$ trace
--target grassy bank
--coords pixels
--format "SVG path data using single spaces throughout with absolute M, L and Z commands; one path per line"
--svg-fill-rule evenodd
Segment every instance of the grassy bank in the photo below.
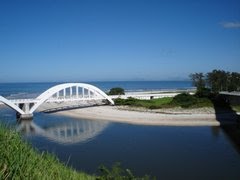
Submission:
M 58 161 L 59 160 L 52 155 L 47 153 L 40 153 L 35 150 L 29 145 L 23 142 L 18 134 L 12 130 L 8 129 L 2 125 L 0 125 L 0 179 L 95 179 L 95 177 L 86 174 L 86 173 L 74 171 L 73 169 L 68 168 Z
M 192 108 L 209 107 L 213 107 L 213 104 L 211 100 L 207 98 L 199 98 L 192 95 L 186 94 L 187 93 L 183 93 L 174 97 L 166 97 L 157 99 L 145 100 L 136 99 L 132 98 L 124 99 L 115 99 L 115 104 L 118 105 L 126 105 L 136 107 L 143 107 L 148 109 L 152 109 L 171 108 L 177 107 L 188 108 Z

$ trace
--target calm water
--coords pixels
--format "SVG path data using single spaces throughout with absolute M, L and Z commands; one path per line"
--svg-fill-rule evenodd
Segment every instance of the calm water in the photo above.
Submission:
M 122 166 L 130 169 L 137 175 L 149 174 L 155 176 L 160 179 L 240 179 L 240 154 L 239 147 L 235 141 L 234 142 L 225 129 L 214 127 L 175 127 L 153 126 L 145 126 L 106 122 L 71 118 L 59 116 L 52 114 L 36 113 L 33 121 L 22 122 L 21 124 L 17 124 L 15 118 L 15 112 L 7 108 L 0 108 L 0 118 L 2 122 L 15 126 L 22 133 L 24 138 L 40 151 L 46 151 L 53 152 L 61 161 L 78 170 L 83 170 L 90 173 L 96 173 L 97 169 L 100 164 L 104 164 L 110 166 L 115 162 L 121 162 Z M 44 89 L 46 85 L 42 84 L 38 86 Z M 2 87 L 6 87 L 1 85 L 1 93 L 4 91 Z M 30 90 L 33 94 L 38 91 Z M 19 91 L 14 94 L 21 93 Z

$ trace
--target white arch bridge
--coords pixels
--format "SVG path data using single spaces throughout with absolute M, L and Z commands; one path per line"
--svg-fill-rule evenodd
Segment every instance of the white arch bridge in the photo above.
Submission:
M 103 100 L 107 100 L 110 104 L 114 105 L 114 101 L 100 89 L 92 85 L 83 83 L 64 83 L 66 84 L 62 84 L 54 86 L 50 88 L 38 96 L 37 98 L 33 99 L 13 99 L 9 100 L 1 96 L 0 97 L 0 102 L 1 102 L 6 105 L 15 110 L 19 114 L 21 118 L 31 118 L 33 117 L 33 113 L 43 104 L 47 102 L 47 103 L 78 102 L 96 102 L 96 103 Z M 68 105 L 69 108 L 72 105 Z

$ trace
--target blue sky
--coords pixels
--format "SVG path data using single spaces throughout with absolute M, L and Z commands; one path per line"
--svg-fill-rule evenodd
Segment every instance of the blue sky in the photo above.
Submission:
M 72 0 L 15 0 L 0 0 L 0 60 L 1 64 L 0 75 L 0 82 L 78 81 L 151 80 L 186 80 L 191 72 L 208 72 L 215 69 L 240 72 L 240 0 L 234 0 L 147 0 Z

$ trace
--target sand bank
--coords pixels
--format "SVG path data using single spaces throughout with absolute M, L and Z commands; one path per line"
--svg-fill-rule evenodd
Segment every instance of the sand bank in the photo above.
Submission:
M 144 125 L 153 125 L 176 126 L 220 126 L 219 117 L 221 117 L 221 123 L 234 123 L 237 121 L 233 121 L 234 115 L 228 114 L 221 114 L 221 116 L 215 114 L 210 112 L 206 113 L 193 113 L 195 114 L 189 113 L 170 113 L 152 112 L 146 111 L 148 112 L 131 111 L 121 108 L 114 106 L 97 106 L 93 107 L 88 107 L 71 110 L 61 111 L 55 113 L 57 114 L 77 118 L 88 119 L 101 120 L 105 120 L 115 122 Z

